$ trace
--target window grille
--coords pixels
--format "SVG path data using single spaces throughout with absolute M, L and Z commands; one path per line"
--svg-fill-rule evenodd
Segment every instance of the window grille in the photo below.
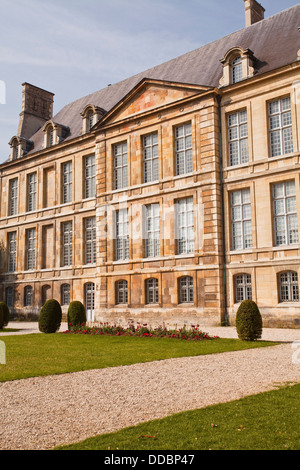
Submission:
M 36 210 L 37 194 L 37 177 L 36 173 L 34 173 L 28 176 L 28 210 L 29 212 L 34 211 Z
M 116 260 L 125 260 L 129 258 L 129 243 L 128 220 L 128 209 L 123 209 L 116 212 L 116 248 L 115 250 Z
M 95 173 L 96 175 L 95 166 L 95 156 L 93 155 L 85 158 L 85 198 L 89 198 L 97 196 L 96 195 L 96 186 Z
M 274 230 L 274 240 L 275 246 L 295 244 L 298 243 L 298 226 L 297 215 L 296 198 L 295 181 L 289 181 L 287 182 L 278 183 L 273 185 L 273 208 Z
M 30 286 L 26 286 L 24 292 L 24 306 L 32 306 L 33 304 L 33 288 Z
M 155 257 L 160 256 L 160 221 L 159 204 L 152 204 L 145 207 L 145 257 Z
M 153 134 L 143 137 L 143 148 L 144 170 L 144 182 L 146 183 L 151 182 L 158 181 L 159 177 L 159 170 L 158 147 L 158 133 L 153 133 Z
M 186 254 L 194 252 L 194 222 L 193 201 L 193 197 L 182 199 L 177 201 L 176 206 L 177 237 L 177 254 Z
M 14 304 L 14 288 L 12 287 L 8 287 L 6 290 L 6 303 L 8 307 L 13 308 Z
M 36 234 L 36 229 L 35 228 L 27 230 L 27 270 L 34 270 L 35 268 L 35 254 Z
M 147 280 L 146 281 L 146 303 L 149 304 L 158 303 L 159 301 L 158 281 L 158 279 L 152 278 Z
M 62 264 L 64 266 L 71 266 L 72 264 L 72 234 L 73 236 L 72 227 L 72 222 L 66 222 L 62 224 L 63 249 Z
M 128 284 L 126 280 L 122 280 L 117 282 L 116 283 L 116 304 L 127 304 L 128 302 Z
M 245 300 L 252 300 L 252 290 L 251 275 L 247 274 L 241 274 L 234 277 L 235 299 L 235 303 L 239 303 Z
M 73 163 L 70 162 L 63 164 L 63 203 L 67 203 L 72 202 L 72 164 Z
M 63 284 L 61 288 L 61 297 L 62 305 L 69 305 L 70 303 L 70 285 L 68 284 Z
M 234 84 L 241 81 L 243 79 L 242 68 L 242 60 L 240 55 L 233 60 L 231 65 L 232 77 L 232 83 Z
M 291 271 L 289 272 L 281 273 L 279 276 L 279 284 L 280 302 L 298 302 L 299 300 L 298 273 Z
M 193 303 L 194 299 L 193 281 L 193 277 L 187 276 L 179 279 L 179 303 Z
M 96 263 L 96 219 L 97 218 L 93 217 L 85 220 L 85 264 L 92 264 Z
M 125 142 L 114 146 L 114 177 L 115 189 L 120 189 L 128 187 L 128 162 L 127 147 L 127 143 Z
M 229 152 L 229 162 L 230 166 L 246 163 L 249 161 L 248 144 L 248 132 L 247 115 L 247 111 L 243 110 L 229 115 L 228 118 L 228 130 Z
M 252 247 L 252 234 L 251 211 L 250 189 L 235 191 L 231 193 L 231 218 L 232 240 L 232 250 L 238 250 L 250 248 Z
M 175 140 L 176 162 L 176 174 L 179 175 L 190 173 L 193 171 L 193 162 L 192 139 L 192 127 L 191 123 L 187 123 L 189 124 L 182 125 L 175 128 Z
M 18 207 L 18 179 L 16 178 L 10 181 L 10 201 L 9 215 L 12 216 L 17 214 Z
M 8 234 L 8 272 L 14 272 L 16 269 L 16 255 L 17 247 L 16 236 L 16 232 L 12 232 Z
M 269 113 L 269 127 L 270 139 L 271 157 L 274 157 L 287 154 L 293 152 L 292 118 L 291 111 L 291 102 L 290 97 L 286 97 L 269 103 L 268 109 Z

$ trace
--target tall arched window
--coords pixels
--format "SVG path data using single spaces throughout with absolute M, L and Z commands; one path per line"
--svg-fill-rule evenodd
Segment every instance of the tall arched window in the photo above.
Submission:
M 279 302 L 298 302 L 299 300 L 298 273 L 293 271 L 287 271 L 289 272 L 284 272 L 280 274 L 278 279 L 279 283 Z

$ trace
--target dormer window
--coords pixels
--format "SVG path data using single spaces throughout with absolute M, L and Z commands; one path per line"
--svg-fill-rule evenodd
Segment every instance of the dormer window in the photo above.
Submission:
M 94 125 L 102 118 L 105 113 L 105 110 L 96 106 L 90 104 L 85 107 L 81 113 L 82 119 L 82 129 L 80 133 L 85 134 L 91 131 Z
M 50 129 L 49 127 L 48 134 L 48 143 L 47 147 L 52 147 L 54 144 L 54 130 L 52 126 Z
M 249 49 L 243 49 L 239 47 L 234 47 L 227 52 L 224 57 L 220 62 L 223 64 L 223 75 L 220 81 L 220 87 L 238 83 L 246 79 L 254 76 L 255 72 L 254 66 L 255 58 L 252 51 Z
M 33 142 L 29 140 L 22 137 L 14 136 L 9 143 L 11 147 L 11 148 L 10 160 L 13 160 L 18 159 L 26 155 L 33 147 Z
M 67 136 L 69 132 L 69 128 L 61 124 L 52 121 L 48 121 L 44 126 L 43 128 L 44 136 L 44 141 L 43 148 L 50 148 L 62 142 Z
M 243 75 L 242 62 L 241 56 L 237 56 L 231 63 L 231 76 L 232 82 L 233 84 L 238 82 L 242 80 L 243 79 Z

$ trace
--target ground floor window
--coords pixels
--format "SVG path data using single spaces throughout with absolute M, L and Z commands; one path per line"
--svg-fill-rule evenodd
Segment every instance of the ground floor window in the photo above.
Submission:
M 122 280 L 117 282 L 116 283 L 116 304 L 127 304 L 128 302 L 128 284 L 126 280 Z
M 279 275 L 279 292 L 280 302 L 295 302 L 299 301 L 298 274 L 292 270 L 288 272 L 284 272 Z
M 252 292 L 251 275 L 247 274 L 239 274 L 234 277 L 235 300 L 235 303 L 239 303 L 245 300 L 252 300 Z
M 94 321 L 95 303 L 95 284 L 93 283 L 89 283 L 85 284 L 85 298 L 86 318 L 89 323 L 90 322 Z
M 195 300 L 194 299 L 193 278 L 189 276 L 184 276 L 186 277 L 181 277 L 179 280 L 179 303 L 191 303 Z
M 24 306 L 32 306 L 33 304 L 33 290 L 32 286 L 26 286 L 24 290 Z
M 149 304 L 155 304 L 159 302 L 158 280 L 159 279 L 152 278 L 147 280 L 146 281 L 146 303 Z

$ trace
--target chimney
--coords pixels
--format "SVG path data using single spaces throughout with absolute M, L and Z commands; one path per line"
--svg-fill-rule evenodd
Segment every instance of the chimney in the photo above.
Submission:
M 246 27 L 250 26 L 264 19 L 264 15 L 265 9 L 255 0 L 244 0 L 245 4 L 245 13 Z
M 54 94 L 42 89 L 27 83 L 22 84 L 23 89 L 22 102 L 22 112 L 20 113 L 20 117 L 18 131 L 18 137 L 22 137 L 29 140 L 45 123 L 53 117 L 53 100 Z

